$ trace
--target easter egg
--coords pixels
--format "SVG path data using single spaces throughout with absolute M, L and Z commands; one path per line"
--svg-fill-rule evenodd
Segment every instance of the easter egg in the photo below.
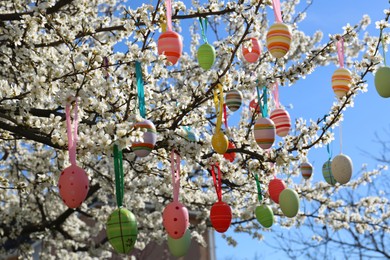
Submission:
M 233 90 L 228 91 L 226 94 L 225 100 L 226 104 L 229 109 L 230 110 L 234 112 L 235 111 L 239 109 L 242 103 L 242 99 L 243 99 L 242 93 L 238 90 L 233 89 Z
M 272 226 L 274 222 L 274 215 L 272 210 L 270 206 L 266 205 L 262 204 L 264 205 L 257 206 L 255 210 L 255 214 L 256 218 L 261 225 L 266 228 L 268 228 Z
M 271 148 L 274 142 L 275 138 L 276 131 L 275 130 L 275 126 L 271 119 L 259 117 L 256 121 L 254 127 L 254 137 L 256 141 L 257 144 L 263 149 L 267 149 Z
M 226 153 L 228 146 L 228 138 L 222 133 L 224 132 L 218 131 L 220 132 L 216 132 L 212 137 L 212 146 L 215 151 L 220 154 L 222 154 Z
M 305 179 L 309 179 L 312 175 L 313 169 L 311 164 L 306 162 L 303 163 L 299 166 L 301 171 L 302 177 Z
M 211 68 L 215 61 L 216 57 L 215 50 L 213 46 L 207 43 L 206 43 L 202 45 L 198 48 L 197 55 L 198 62 L 201 68 L 205 69 L 203 70 L 208 70 Z
M 182 127 L 182 129 L 183 129 L 185 133 L 184 137 L 187 141 L 194 142 L 198 142 L 199 140 L 199 138 L 197 134 L 189 127 Z
M 137 222 L 135 217 L 133 213 L 128 210 L 124 208 L 119 208 L 114 211 L 109 217 L 106 224 L 106 229 L 107 237 L 110 243 L 115 250 L 120 253 L 126 254 L 130 252 L 133 248 L 137 238 L 138 231 Z
M 285 137 L 289 132 L 291 128 L 291 122 L 289 114 L 287 111 L 281 108 L 276 108 L 278 109 L 273 110 L 270 115 L 270 119 L 274 122 L 276 129 L 276 134 L 281 137 Z
M 247 47 L 244 45 L 242 45 L 242 52 L 244 57 L 247 62 L 252 63 L 256 62 L 258 60 L 261 53 L 261 49 L 257 38 L 252 38 L 250 39 L 251 43 L 248 44 L 251 45 Z
M 177 239 L 171 238 L 173 237 L 168 236 L 168 242 L 167 240 L 168 248 L 169 250 L 172 255 L 176 257 L 180 257 L 185 256 L 188 251 L 190 247 L 191 243 L 191 233 L 189 229 L 187 229 L 185 233 L 181 238 Z
M 351 178 L 353 170 L 353 165 L 351 159 L 347 155 L 341 154 L 334 157 L 331 164 L 331 171 L 335 180 L 341 184 L 345 184 L 348 183 Z
M 337 97 L 340 98 L 344 97 L 346 95 L 350 88 L 352 80 L 352 76 L 350 71 L 348 69 L 344 68 L 339 68 L 333 73 L 332 78 L 332 88 Z
M 165 228 L 169 236 L 175 239 L 178 239 L 182 237 L 186 231 L 189 225 L 189 216 L 187 208 L 182 204 L 176 201 L 169 203 L 165 208 L 163 212 L 163 225 Z
M 229 162 L 233 162 L 235 158 L 236 154 L 235 152 L 227 152 L 223 155 L 225 159 L 231 161 Z M 228 145 L 228 149 L 235 149 L 236 147 L 233 142 L 229 142 Z
M 154 125 L 151 121 L 147 120 L 142 121 L 144 122 L 139 122 L 134 125 L 134 129 L 140 128 L 145 131 L 143 137 L 143 141 L 141 142 L 134 142 L 132 145 L 132 149 L 137 156 L 139 157 L 143 157 L 147 156 L 151 152 L 154 147 L 156 143 L 157 136 L 156 134 L 156 130 Z
M 286 185 L 283 180 L 276 178 L 271 180 L 268 186 L 268 192 L 270 196 L 270 197 L 275 203 L 279 203 L 279 196 L 282 191 L 286 188 Z
M 210 218 L 212 225 L 217 232 L 223 233 L 228 230 L 229 227 L 232 219 L 232 214 L 231 209 L 229 205 L 222 201 L 217 201 L 212 207 L 210 213 Z
M 81 168 L 76 165 L 71 165 L 62 171 L 59 179 L 58 186 L 60 195 L 64 203 L 70 208 L 76 208 L 80 206 L 85 199 L 87 195 L 89 187 L 89 180 L 87 175 L 85 171 Z
M 260 113 L 260 106 L 259 106 L 256 98 L 254 99 L 250 102 L 249 107 L 255 111 L 256 113 Z
M 272 56 L 276 58 L 280 58 L 286 55 L 290 48 L 292 37 L 289 27 L 286 24 L 282 23 L 275 23 L 270 27 L 266 37 L 266 44 L 268 49 Z
M 336 179 L 335 181 L 334 177 L 332 173 L 331 166 L 331 160 L 328 160 L 323 164 L 322 169 L 323 176 L 325 180 L 328 184 L 335 185 L 336 183 Z
M 168 61 L 173 65 L 175 65 L 181 56 L 182 50 L 183 49 L 182 40 L 179 34 L 175 32 L 171 31 L 167 31 L 163 33 L 162 33 L 158 39 L 157 47 L 158 49 L 158 54 L 161 55 L 165 55 Z
M 386 98 L 390 97 L 390 68 L 388 67 L 380 67 L 376 72 L 374 80 L 376 89 L 379 95 Z
M 280 193 L 279 198 L 279 204 L 282 211 L 284 215 L 290 218 L 294 217 L 297 215 L 299 208 L 299 199 L 298 194 L 294 190 L 287 188 Z

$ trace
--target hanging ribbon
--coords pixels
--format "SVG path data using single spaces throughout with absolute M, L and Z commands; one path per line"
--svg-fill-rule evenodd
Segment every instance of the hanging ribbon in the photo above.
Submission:
M 261 99 L 260 88 L 257 86 L 258 103 L 259 106 L 262 114 L 263 119 L 264 118 L 268 117 L 268 96 L 267 89 L 264 85 L 263 90 L 263 98 L 262 96 L 263 102 L 261 102 Z
M 208 19 L 206 18 L 199 17 L 199 20 L 201 28 L 201 32 L 202 38 L 205 43 L 208 43 L 207 37 L 206 36 L 208 24 Z
M 138 100 L 138 104 L 140 115 L 143 119 L 144 118 L 146 117 L 145 106 L 144 86 L 144 84 L 142 74 L 141 63 L 137 61 L 135 62 L 136 66 L 136 76 L 137 84 Z
M 72 132 L 72 124 L 70 115 L 71 105 L 69 102 L 66 105 L 66 121 L 67 129 L 68 145 L 69 159 L 72 165 L 76 165 L 76 153 L 78 134 L 78 102 L 76 97 L 75 99 L 74 116 L 73 125 L 74 129 L 73 130 L 73 135 Z M 74 98 L 68 98 L 68 100 L 72 100 Z
M 337 42 L 336 44 L 338 56 L 340 67 L 341 68 L 345 67 L 344 66 L 344 42 L 343 37 L 340 37 Z
M 282 20 L 281 9 L 280 0 L 273 0 L 272 2 L 275 18 L 276 22 L 280 23 L 284 22 Z
M 109 61 L 107 57 L 105 57 L 103 58 L 103 62 L 102 67 L 104 68 L 103 75 L 104 73 L 104 77 L 107 81 L 109 77 L 108 66 L 109 68 Z
M 218 163 L 211 165 L 211 172 L 213 179 L 215 189 L 217 194 L 218 200 L 218 201 L 222 201 L 222 190 L 221 173 L 220 168 Z M 217 179 L 216 174 L 214 170 L 214 167 L 216 167 L 218 171 L 218 182 Z
M 218 88 L 219 94 L 219 98 L 218 95 L 217 90 L 214 90 L 214 101 L 216 112 L 217 118 L 216 129 L 216 133 L 220 132 L 221 131 L 223 108 L 223 99 L 224 101 L 223 92 L 223 87 L 219 82 L 217 86 Z
M 171 0 L 167 0 L 165 1 L 166 5 L 166 9 L 167 23 L 167 31 L 172 31 L 172 5 Z
M 254 176 L 255 177 L 257 189 L 259 203 L 260 202 L 262 201 L 262 195 L 261 188 L 258 176 L 256 173 Z
M 115 144 L 113 149 L 114 153 L 114 166 L 115 176 L 116 192 L 116 196 L 117 204 L 119 208 L 122 207 L 123 203 L 124 191 L 124 179 L 123 166 L 122 151 L 120 150 L 119 149 L 117 144 Z
M 227 114 L 226 104 L 223 104 L 223 111 L 224 123 L 226 131 L 228 129 L 228 125 Z
M 329 162 L 332 158 L 332 150 L 330 146 L 330 143 L 328 143 L 327 146 L 327 150 L 329 157 Z M 332 132 L 332 129 L 329 130 Z
M 386 64 L 386 54 L 384 41 L 382 31 L 381 32 L 381 40 L 380 38 L 382 46 L 383 58 L 384 62 L 384 66 L 388 66 Z
M 273 95 L 276 109 L 280 108 L 279 95 L 279 87 L 277 82 L 275 82 L 273 88 Z
M 180 187 L 180 163 L 181 159 L 179 155 L 175 153 L 174 149 L 172 149 L 171 152 L 171 170 L 172 176 L 173 196 L 173 201 L 178 202 Z

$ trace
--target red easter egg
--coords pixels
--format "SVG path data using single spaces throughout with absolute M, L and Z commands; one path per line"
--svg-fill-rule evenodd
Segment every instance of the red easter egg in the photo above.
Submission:
M 275 203 L 279 203 L 279 196 L 282 191 L 286 188 L 286 185 L 283 180 L 275 178 L 270 181 L 268 188 L 268 192 L 270 196 L 270 197 Z
M 165 208 L 163 212 L 163 224 L 169 236 L 175 239 L 178 239 L 182 237 L 185 233 L 189 225 L 189 216 L 187 208 L 182 204 L 179 202 L 174 202 L 176 201 L 169 203 Z
M 255 38 L 251 38 L 251 48 L 248 48 L 243 45 L 242 48 L 242 52 L 245 59 L 247 61 L 251 63 L 253 63 L 257 61 L 261 53 L 261 49 L 258 40 Z
M 281 108 L 276 108 L 278 109 L 273 110 L 270 115 L 270 119 L 275 123 L 276 130 L 276 134 L 281 137 L 285 137 L 289 133 L 291 126 L 291 120 L 288 112 L 285 110 Z
M 87 195 L 89 186 L 89 180 L 87 175 L 85 171 L 81 168 L 76 165 L 72 165 L 63 170 L 60 176 L 58 184 L 59 190 L 60 195 L 64 203 L 70 208 L 76 208 L 80 206 L 85 199 Z
M 233 162 L 235 158 L 236 154 L 235 152 L 228 152 L 223 155 L 225 159 L 231 161 L 229 162 Z M 228 147 L 228 149 L 235 149 L 236 147 L 233 142 L 229 142 Z
M 157 46 L 159 55 L 164 54 L 169 62 L 171 62 L 173 66 L 174 65 L 176 64 L 181 55 L 183 47 L 182 41 L 180 36 L 178 33 L 171 31 L 166 31 L 160 35 Z
M 218 232 L 223 233 L 228 230 L 229 227 L 232 219 L 232 214 L 231 209 L 229 205 L 222 201 L 217 201 L 212 207 L 210 213 L 210 218 L 212 225 L 215 229 Z
M 258 113 L 260 113 L 260 106 L 259 106 L 256 98 L 254 99 L 250 102 L 249 107 L 254 110 Z

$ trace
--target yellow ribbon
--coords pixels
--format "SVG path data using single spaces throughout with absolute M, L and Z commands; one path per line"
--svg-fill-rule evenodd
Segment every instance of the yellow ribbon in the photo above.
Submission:
M 217 117 L 216 129 L 216 133 L 220 132 L 222 123 L 224 97 L 223 94 L 223 87 L 219 82 L 217 86 L 219 93 L 219 98 L 216 88 L 214 91 L 214 101 Z

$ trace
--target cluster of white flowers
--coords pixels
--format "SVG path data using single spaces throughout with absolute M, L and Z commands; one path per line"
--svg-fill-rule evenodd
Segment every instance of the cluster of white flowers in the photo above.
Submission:
M 264 42 L 268 26 L 266 8 L 272 2 L 259 0 L 231 1 L 209 1 L 206 5 L 194 0 L 191 6 L 179 1 L 173 1 L 173 29 L 178 32 L 189 30 L 191 37 L 183 33 L 185 50 L 177 66 L 167 66 L 163 57 L 157 55 L 157 38 L 162 24 L 166 21 L 163 0 L 156 6 L 146 4 L 136 7 L 126 1 L 114 0 L 46 1 L 35 7 L 21 0 L 14 0 L 0 5 L 0 202 L 0 254 L 18 249 L 20 254 L 28 255 L 32 253 L 30 241 L 41 240 L 44 258 L 63 257 L 66 250 L 68 258 L 82 257 L 111 256 L 111 246 L 100 241 L 86 242 L 91 237 L 97 237 L 101 234 L 108 216 L 115 208 L 115 184 L 111 150 L 114 142 L 124 149 L 125 195 L 124 203 L 137 217 L 140 230 L 136 247 L 143 248 L 151 240 L 160 242 L 166 239 L 162 224 L 162 210 L 172 198 L 169 152 L 174 149 L 181 155 L 182 163 L 180 201 L 196 214 L 197 224 L 191 226 L 192 237 L 205 244 L 201 235 L 207 230 L 209 210 L 217 198 L 209 171 L 210 165 L 219 162 L 223 176 L 223 200 L 232 207 L 236 232 L 248 232 L 255 238 L 262 239 L 257 222 L 253 221 L 253 210 L 258 202 L 253 174 L 258 173 L 263 190 L 265 203 L 270 203 L 267 193 L 267 185 L 275 173 L 283 172 L 292 176 L 296 175 L 299 163 L 305 159 L 310 149 L 328 144 L 335 139 L 329 129 L 337 126 L 345 109 L 352 106 L 355 96 L 365 91 L 364 73 L 375 71 L 382 58 L 378 52 L 379 41 L 390 43 L 390 36 L 384 33 L 381 39 L 357 31 L 357 27 L 364 30 L 371 20 L 366 15 L 357 26 L 345 25 L 343 35 L 347 46 L 347 62 L 354 65 L 354 79 L 352 88 L 344 98 L 333 104 L 325 118 L 313 119 L 297 119 L 291 133 L 266 153 L 257 146 L 252 134 L 254 111 L 247 107 L 258 84 L 269 85 L 277 80 L 283 86 L 291 85 L 310 74 L 318 67 L 337 62 L 334 35 L 327 43 L 322 42 L 323 35 L 320 31 L 311 36 L 299 30 L 298 24 L 306 15 L 295 10 L 299 0 L 283 2 L 284 20 L 293 30 L 293 41 L 287 57 L 276 60 L 264 50 L 259 63 L 249 64 L 242 59 L 241 46 L 251 35 Z M 379 197 L 362 198 L 356 205 L 347 205 L 345 201 L 333 199 L 331 192 L 346 189 L 356 189 L 380 173 L 380 170 L 366 173 L 346 186 L 333 188 L 323 183 L 312 185 L 293 184 L 291 178 L 287 181 L 299 194 L 302 200 L 318 203 L 318 210 L 314 207 L 304 208 L 315 212 L 301 211 L 295 219 L 286 219 L 278 207 L 272 207 L 280 225 L 286 227 L 298 226 L 309 216 L 335 229 L 349 228 L 348 222 L 359 223 L 358 230 L 374 230 L 382 216 L 375 216 L 374 207 L 386 212 L 388 203 Z M 60 200 L 57 185 L 59 174 L 68 164 L 67 143 L 64 105 L 69 95 L 79 96 L 79 133 L 77 161 L 88 173 L 90 180 L 90 190 L 88 198 L 77 212 L 68 209 Z M 215 130 L 215 111 L 213 101 L 213 88 L 219 81 L 225 90 L 238 89 L 244 94 L 242 113 L 237 123 L 222 131 L 236 144 L 236 158 L 233 164 L 211 150 L 211 138 Z M 158 132 L 156 147 L 147 158 L 137 158 L 131 150 L 132 142 L 143 140 L 144 131 L 134 129 L 134 124 L 142 120 L 138 114 L 137 87 L 134 64 L 136 60 L 141 62 L 145 85 L 146 117 L 154 123 Z M 207 15 L 209 19 L 208 35 L 216 51 L 216 61 L 212 69 L 205 71 L 199 67 L 195 54 L 201 38 L 197 18 Z M 194 141 L 189 139 L 185 127 L 189 127 L 198 138 Z M 190 28 L 181 28 L 180 23 L 195 18 Z M 386 19 L 377 23 L 379 30 L 389 27 Z M 102 65 L 105 58 L 110 61 L 106 68 Z M 234 239 L 227 238 L 230 244 L 235 245 Z M 276 105 L 270 100 L 270 109 Z

